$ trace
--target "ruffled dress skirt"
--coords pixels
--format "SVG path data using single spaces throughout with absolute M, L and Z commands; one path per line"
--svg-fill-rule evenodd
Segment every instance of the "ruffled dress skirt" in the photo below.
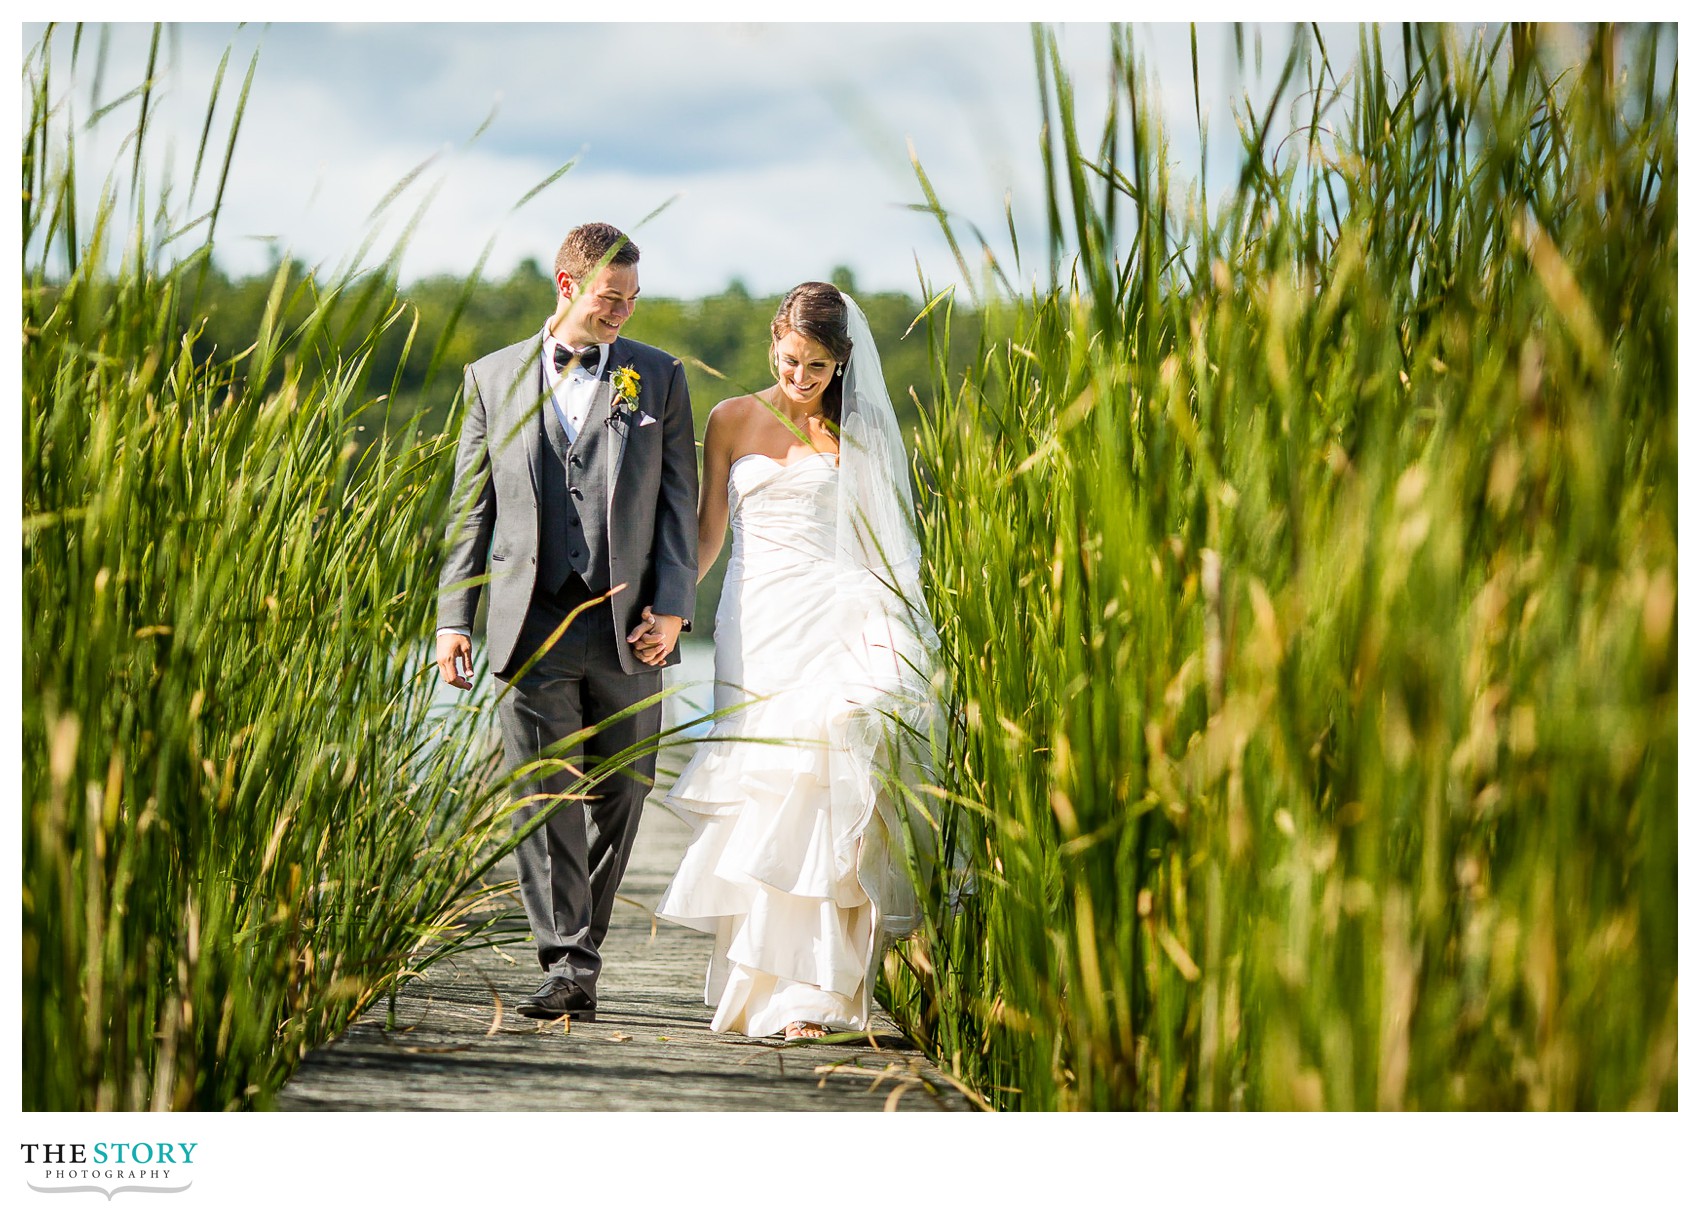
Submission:
M 657 910 L 658 917 L 715 935 L 705 992 L 714 1030 L 767 1036 L 798 1020 L 858 1031 L 869 1024 L 873 975 L 887 942 L 915 928 L 916 908 L 886 784 L 891 707 L 903 681 L 898 639 L 867 583 L 848 582 L 834 564 L 835 469 L 827 456 L 785 466 L 759 455 L 735 462 L 731 477 L 733 550 L 716 620 L 716 708 L 728 710 L 698 747 L 664 801 L 693 828 L 692 840 Z

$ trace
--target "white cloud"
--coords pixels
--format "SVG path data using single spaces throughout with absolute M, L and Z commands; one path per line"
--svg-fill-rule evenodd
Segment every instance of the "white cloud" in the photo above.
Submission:
M 629 225 L 677 194 L 679 199 L 637 237 L 645 252 L 646 290 L 685 297 L 715 291 L 735 277 L 764 292 L 850 264 L 865 288 L 914 289 L 916 257 L 937 283 L 955 278 L 954 264 L 932 218 L 902 208 L 923 200 L 907 158 L 911 140 L 945 207 L 977 226 L 1007 260 L 1004 194 L 1009 193 L 1027 257 L 1043 244 L 1040 112 L 1030 29 L 1022 24 L 732 24 L 521 25 L 474 24 L 174 26 L 166 40 L 170 73 L 151 117 L 150 156 L 173 149 L 174 179 L 186 183 L 215 67 L 227 46 L 233 48 L 214 136 L 215 160 L 250 53 L 261 50 L 220 224 L 219 260 L 237 274 L 264 268 L 274 245 L 308 261 L 336 264 L 361 245 L 372 209 L 425 158 L 439 156 L 391 208 L 382 229 L 391 239 L 429 191 L 436 191 L 402 261 L 404 276 L 468 272 L 493 233 L 497 238 L 487 271 L 500 276 L 529 255 L 547 263 L 567 226 L 592 217 Z M 1179 179 L 1198 171 L 1188 26 L 1136 28 Z M 1238 142 L 1227 104 L 1237 73 L 1228 26 L 1200 26 L 1200 66 L 1216 186 L 1227 176 Z M 1084 142 L 1095 147 L 1106 95 L 1110 37 L 1102 24 L 1060 27 L 1063 57 L 1076 81 Z M 131 88 L 142 75 L 150 26 L 107 26 L 103 103 Z M 80 171 L 114 157 L 136 111 L 132 101 L 81 138 Z M 86 119 L 95 54 L 86 35 L 67 111 Z M 1262 89 L 1271 84 L 1289 35 L 1266 30 Z M 581 150 L 579 165 L 515 214 L 525 193 Z M 69 80 L 69 30 L 59 31 L 53 72 L 60 88 Z

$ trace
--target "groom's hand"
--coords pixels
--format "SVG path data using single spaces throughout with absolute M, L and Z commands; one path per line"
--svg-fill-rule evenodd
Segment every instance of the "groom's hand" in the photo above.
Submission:
M 671 615 L 655 615 L 651 607 L 643 608 L 643 623 L 628 636 L 628 640 L 639 660 L 651 665 L 660 665 L 674 649 L 683 625 L 682 617 Z
M 442 632 L 437 635 L 436 663 L 443 680 L 452 686 L 462 689 L 471 689 L 472 653 L 470 638 L 452 632 Z

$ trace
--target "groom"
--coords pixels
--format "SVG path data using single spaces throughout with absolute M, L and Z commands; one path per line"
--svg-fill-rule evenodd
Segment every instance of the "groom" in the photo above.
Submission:
M 464 373 L 465 415 L 455 465 L 455 510 L 439 587 L 438 669 L 451 686 L 471 687 L 471 630 L 484 573 L 489 570 L 487 642 L 490 667 L 507 688 L 498 709 L 508 771 L 524 765 L 558 740 L 595 725 L 600 731 L 553 758 L 566 758 L 515 789 L 530 800 L 515 816 L 520 827 L 541 811 L 550 817 L 517 848 L 520 889 L 546 980 L 517 1010 L 528 1017 L 594 1019 L 603 940 L 655 766 L 653 752 L 599 784 L 582 800 L 563 797 L 575 775 L 658 733 L 662 716 L 659 702 L 611 723 L 610 718 L 656 693 L 695 605 L 697 476 L 692 415 L 683 367 L 673 355 L 619 336 L 639 296 L 638 247 L 611 225 L 593 222 L 571 230 L 556 256 L 556 308 L 541 332 L 473 362 Z M 581 605 L 585 607 L 551 647 L 549 639 Z

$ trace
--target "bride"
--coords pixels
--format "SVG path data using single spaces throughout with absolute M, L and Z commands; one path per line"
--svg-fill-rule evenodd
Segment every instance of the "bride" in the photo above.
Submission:
M 714 1030 L 797 1040 L 869 1026 L 872 980 L 887 942 L 915 930 L 918 912 L 904 857 L 905 818 L 898 806 L 927 726 L 934 631 L 919 591 L 919 557 L 906 457 L 867 321 L 854 301 L 827 283 L 806 282 L 786 295 L 772 322 L 773 387 L 718 403 L 707 421 L 699 515 L 699 578 L 713 564 L 730 521 L 733 543 L 715 630 L 715 709 L 724 711 L 665 799 L 693 827 L 694 836 L 656 915 L 716 935 L 705 992 Z

